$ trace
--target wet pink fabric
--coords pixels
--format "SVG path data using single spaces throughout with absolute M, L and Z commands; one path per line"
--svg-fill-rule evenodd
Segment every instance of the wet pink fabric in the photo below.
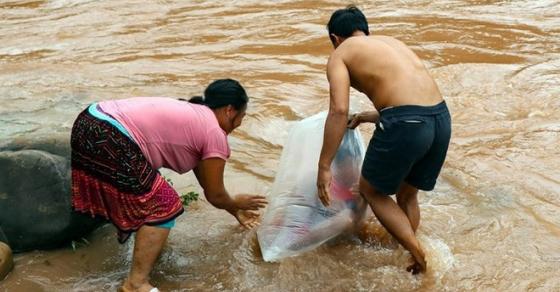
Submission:
M 200 160 L 215 157 L 226 160 L 230 155 L 230 150 L 227 139 L 227 134 L 220 127 L 212 110 L 205 106 L 165 97 L 136 97 L 132 98 L 99 102 L 99 106 L 103 112 L 113 117 L 131 134 L 152 166 L 157 169 L 163 167 L 171 169 L 179 173 L 184 173 L 194 169 Z

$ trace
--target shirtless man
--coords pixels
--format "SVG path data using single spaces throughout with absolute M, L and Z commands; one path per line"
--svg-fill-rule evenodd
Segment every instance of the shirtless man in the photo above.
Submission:
M 328 25 L 329 36 L 335 48 L 327 63 L 327 76 L 330 86 L 330 106 L 324 132 L 324 140 L 318 167 L 318 195 L 323 204 L 328 205 L 330 200 L 328 192 L 332 177 L 330 169 L 331 163 L 347 127 L 354 128 L 360 123 L 371 122 L 377 125 L 367 150 L 359 185 L 361 194 L 366 200 L 379 221 L 398 242 L 412 254 L 413 262 L 406 270 L 415 274 L 426 270 L 425 256 L 415 234 L 419 224 L 420 214 L 417 197 L 418 189 L 426 191 L 433 190 L 446 155 L 451 133 L 451 119 L 446 105 L 436 84 L 419 58 L 403 42 L 388 36 L 369 36 L 368 23 L 362 12 L 353 5 L 333 12 Z M 350 86 L 367 95 L 377 111 L 359 113 L 348 120 Z M 391 197 L 396 193 L 396 202 Z

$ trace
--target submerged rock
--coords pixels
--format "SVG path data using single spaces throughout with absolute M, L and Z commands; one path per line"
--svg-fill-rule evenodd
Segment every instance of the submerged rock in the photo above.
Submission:
M 12 270 L 13 266 L 13 261 L 12 254 L 11 250 L 9 246 L 1 242 L 0 243 L 0 281 L 4 279 L 8 273 Z
M 47 249 L 56 247 L 84 236 L 102 224 L 101 220 L 95 220 L 88 216 L 74 212 L 71 207 L 71 196 L 70 192 L 71 178 L 68 140 L 63 138 L 53 138 L 41 141 L 20 139 L 0 146 L 0 240 L 8 243 L 14 252 L 18 252 L 36 249 Z

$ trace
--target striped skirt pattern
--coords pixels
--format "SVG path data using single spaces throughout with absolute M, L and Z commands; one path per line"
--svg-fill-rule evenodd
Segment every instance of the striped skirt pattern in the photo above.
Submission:
M 174 219 L 183 212 L 182 203 L 177 193 L 161 175 L 152 167 L 143 154 L 139 146 L 130 138 L 108 122 L 92 116 L 86 108 L 78 117 L 74 123 L 71 136 L 72 194 L 72 202 L 75 210 L 97 216 L 101 216 L 111 221 L 119 231 L 118 238 L 121 243 L 127 240 L 131 233 L 137 230 L 143 225 L 158 225 Z

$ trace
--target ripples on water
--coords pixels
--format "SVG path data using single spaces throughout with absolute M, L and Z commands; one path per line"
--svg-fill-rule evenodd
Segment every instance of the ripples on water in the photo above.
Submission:
M 406 42 L 424 59 L 446 97 L 454 118 L 453 138 L 447 161 L 435 191 L 421 194 L 422 223 L 418 235 L 426 248 L 431 268 L 425 276 L 415 277 L 403 272 L 409 256 L 395 245 L 372 217 L 367 241 L 346 237 L 304 255 L 273 264 L 263 262 L 259 255 L 254 231 L 242 232 L 225 212 L 213 209 L 201 201 L 181 216 L 153 276 L 156 284 L 163 289 L 195 291 L 228 290 L 242 291 L 447 290 L 547 291 L 560 290 L 560 214 L 559 136 L 560 128 L 560 3 L 556 1 L 374 1 L 356 1 L 369 19 L 371 32 L 392 35 Z M 331 47 L 324 27 L 332 12 L 343 6 L 336 1 L 88 1 L 81 0 L 19 1 L 3 0 L 0 6 L 0 136 L 7 139 L 23 135 L 67 135 L 76 114 L 91 101 L 134 96 L 167 96 L 188 97 L 200 93 L 211 80 L 226 77 L 239 78 L 253 98 L 245 124 L 231 137 L 232 157 L 226 171 L 227 187 L 233 192 L 267 192 L 274 177 L 284 138 L 292 122 L 327 108 L 328 89 L 324 71 Z M 128 271 L 132 245 L 118 246 L 110 225 L 93 234 L 88 247 L 18 255 L 15 270 L 0 286 L 9 291 L 87 291 L 114 290 Z M 179 190 L 199 189 L 193 177 L 169 174 Z M 353 110 L 372 108 L 365 98 L 352 91 Z M 368 138 L 372 127 L 361 129 Z

